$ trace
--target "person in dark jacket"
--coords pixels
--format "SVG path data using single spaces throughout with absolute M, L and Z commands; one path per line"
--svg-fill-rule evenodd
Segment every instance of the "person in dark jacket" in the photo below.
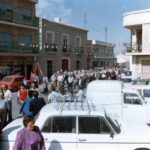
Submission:
M 33 97 L 34 97 L 30 104 L 29 110 L 33 113 L 33 116 L 36 116 L 41 109 L 46 103 L 44 99 L 45 98 L 39 97 L 38 96 L 38 92 L 36 91 L 33 92 Z
M 21 113 L 25 116 L 33 116 L 33 113 L 29 110 L 30 104 L 33 99 L 33 97 L 32 99 L 33 91 L 29 90 L 28 92 L 28 96 L 23 103 L 22 108 L 21 106 L 20 113 Z

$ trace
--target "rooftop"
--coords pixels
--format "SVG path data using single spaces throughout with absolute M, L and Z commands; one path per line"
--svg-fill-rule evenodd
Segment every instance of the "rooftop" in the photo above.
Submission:
M 42 20 L 48 22 L 61 25 L 63 26 L 70 27 L 75 29 L 82 30 L 88 32 L 88 30 L 87 29 L 76 26 L 68 24 L 63 23 L 61 22 L 48 20 L 44 18 L 42 18 Z

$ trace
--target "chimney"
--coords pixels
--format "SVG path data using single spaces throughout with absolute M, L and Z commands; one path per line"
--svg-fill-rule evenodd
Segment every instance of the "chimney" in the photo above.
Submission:
M 56 17 L 55 19 L 54 17 L 54 21 L 60 23 L 61 22 L 61 18 L 60 17 Z

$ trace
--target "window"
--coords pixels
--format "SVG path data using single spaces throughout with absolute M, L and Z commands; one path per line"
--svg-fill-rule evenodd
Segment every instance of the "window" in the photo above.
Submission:
M 124 93 L 124 103 L 127 104 L 133 104 L 142 105 L 142 103 L 138 95 L 137 95 L 133 93 Z
M 10 77 L 5 77 L 1 80 L 4 82 L 11 82 L 12 80 L 12 78 Z
M 10 4 L 6 3 L 0 2 L 0 10 L 3 10 L 4 12 L 4 10 L 9 12 L 9 10 L 12 10 L 12 4 L 8 3 Z
M 76 62 L 76 70 L 80 69 L 80 61 L 78 59 Z
M 81 37 L 78 37 L 78 35 L 75 39 L 75 45 L 76 47 L 80 47 L 81 45 Z
M 12 46 L 13 34 L 11 33 L 0 32 L 0 41 L 1 49 L 6 50 L 11 50 L 12 48 Z
M 23 81 L 23 77 L 20 78 L 20 77 L 16 78 L 15 78 L 14 82 L 22 82 Z
M 30 47 L 32 43 L 32 36 L 26 35 L 18 35 L 17 38 L 18 44 L 21 46 Z
M 79 117 L 79 133 L 95 134 L 101 134 L 99 133 L 103 134 L 105 133 L 109 133 L 111 132 L 110 129 L 103 118 L 95 117 Z
M 21 8 L 17 8 L 17 14 L 18 12 L 17 17 L 17 21 L 22 23 L 31 24 L 32 22 L 32 11 L 29 9 L 23 8 L 19 7 Z
M 115 132 L 119 134 L 121 131 L 120 126 L 118 124 L 117 120 L 113 120 L 108 116 L 106 114 L 106 118 L 109 123 L 115 131 Z
M 76 118 L 74 117 L 52 117 L 48 119 L 45 124 L 42 130 L 44 132 L 60 133 L 74 133 L 76 132 L 75 121 Z
M 54 32 L 51 32 L 47 31 L 46 34 L 46 42 L 51 44 L 54 43 Z
M 21 8 L 17 8 L 17 12 L 22 15 L 26 16 L 30 16 L 31 18 L 32 14 L 32 11 L 29 9 L 23 8 L 19 7 Z
M 62 44 L 64 45 L 68 45 L 69 43 L 69 35 L 67 34 L 63 34 L 62 37 Z
M 143 97 L 150 97 L 150 89 L 143 89 Z

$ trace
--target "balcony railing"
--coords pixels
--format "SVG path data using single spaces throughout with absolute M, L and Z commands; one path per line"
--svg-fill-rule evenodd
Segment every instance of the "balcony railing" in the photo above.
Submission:
M 39 18 L 37 17 L 35 17 L 24 15 L 18 13 L 14 14 L 12 10 L 7 11 L 9 10 L 5 11 L 7 10 L 0 10 L 0 21 L 5 21 L 17 23 L 24 25 L 34 26 L 35 27 L 39 27 Z
M 129 53 L 138 53 L 142 52 L 142 45 L 135 43 L 124 43 L 125 49 L 126 52 Z
M 71 46 L 69 45 L 62 45 L 62 51 L 63 53 L 67 53 L 70 54 L 71 52 Z
M 116 56 L 113 54 L 98 54 L 97 53 L 93 54 L 93 57 L 96 58 L 114 58 Z
M 39 51 L 39 45 L 37 44 L 29 44 L 23 43 L 9 42 L 0 42 L 0 52 L 7 52 L 5 53 L 10 52 L 25 53 L 38 53 Z
M 57 44 L 46 43 L 44 46 L 45 51 L 48 52 L 57 52 L 58 47 Z
M 85 47 L 75 47 L 75 53 L 76 55 L 83 54 L 84 48 Z

